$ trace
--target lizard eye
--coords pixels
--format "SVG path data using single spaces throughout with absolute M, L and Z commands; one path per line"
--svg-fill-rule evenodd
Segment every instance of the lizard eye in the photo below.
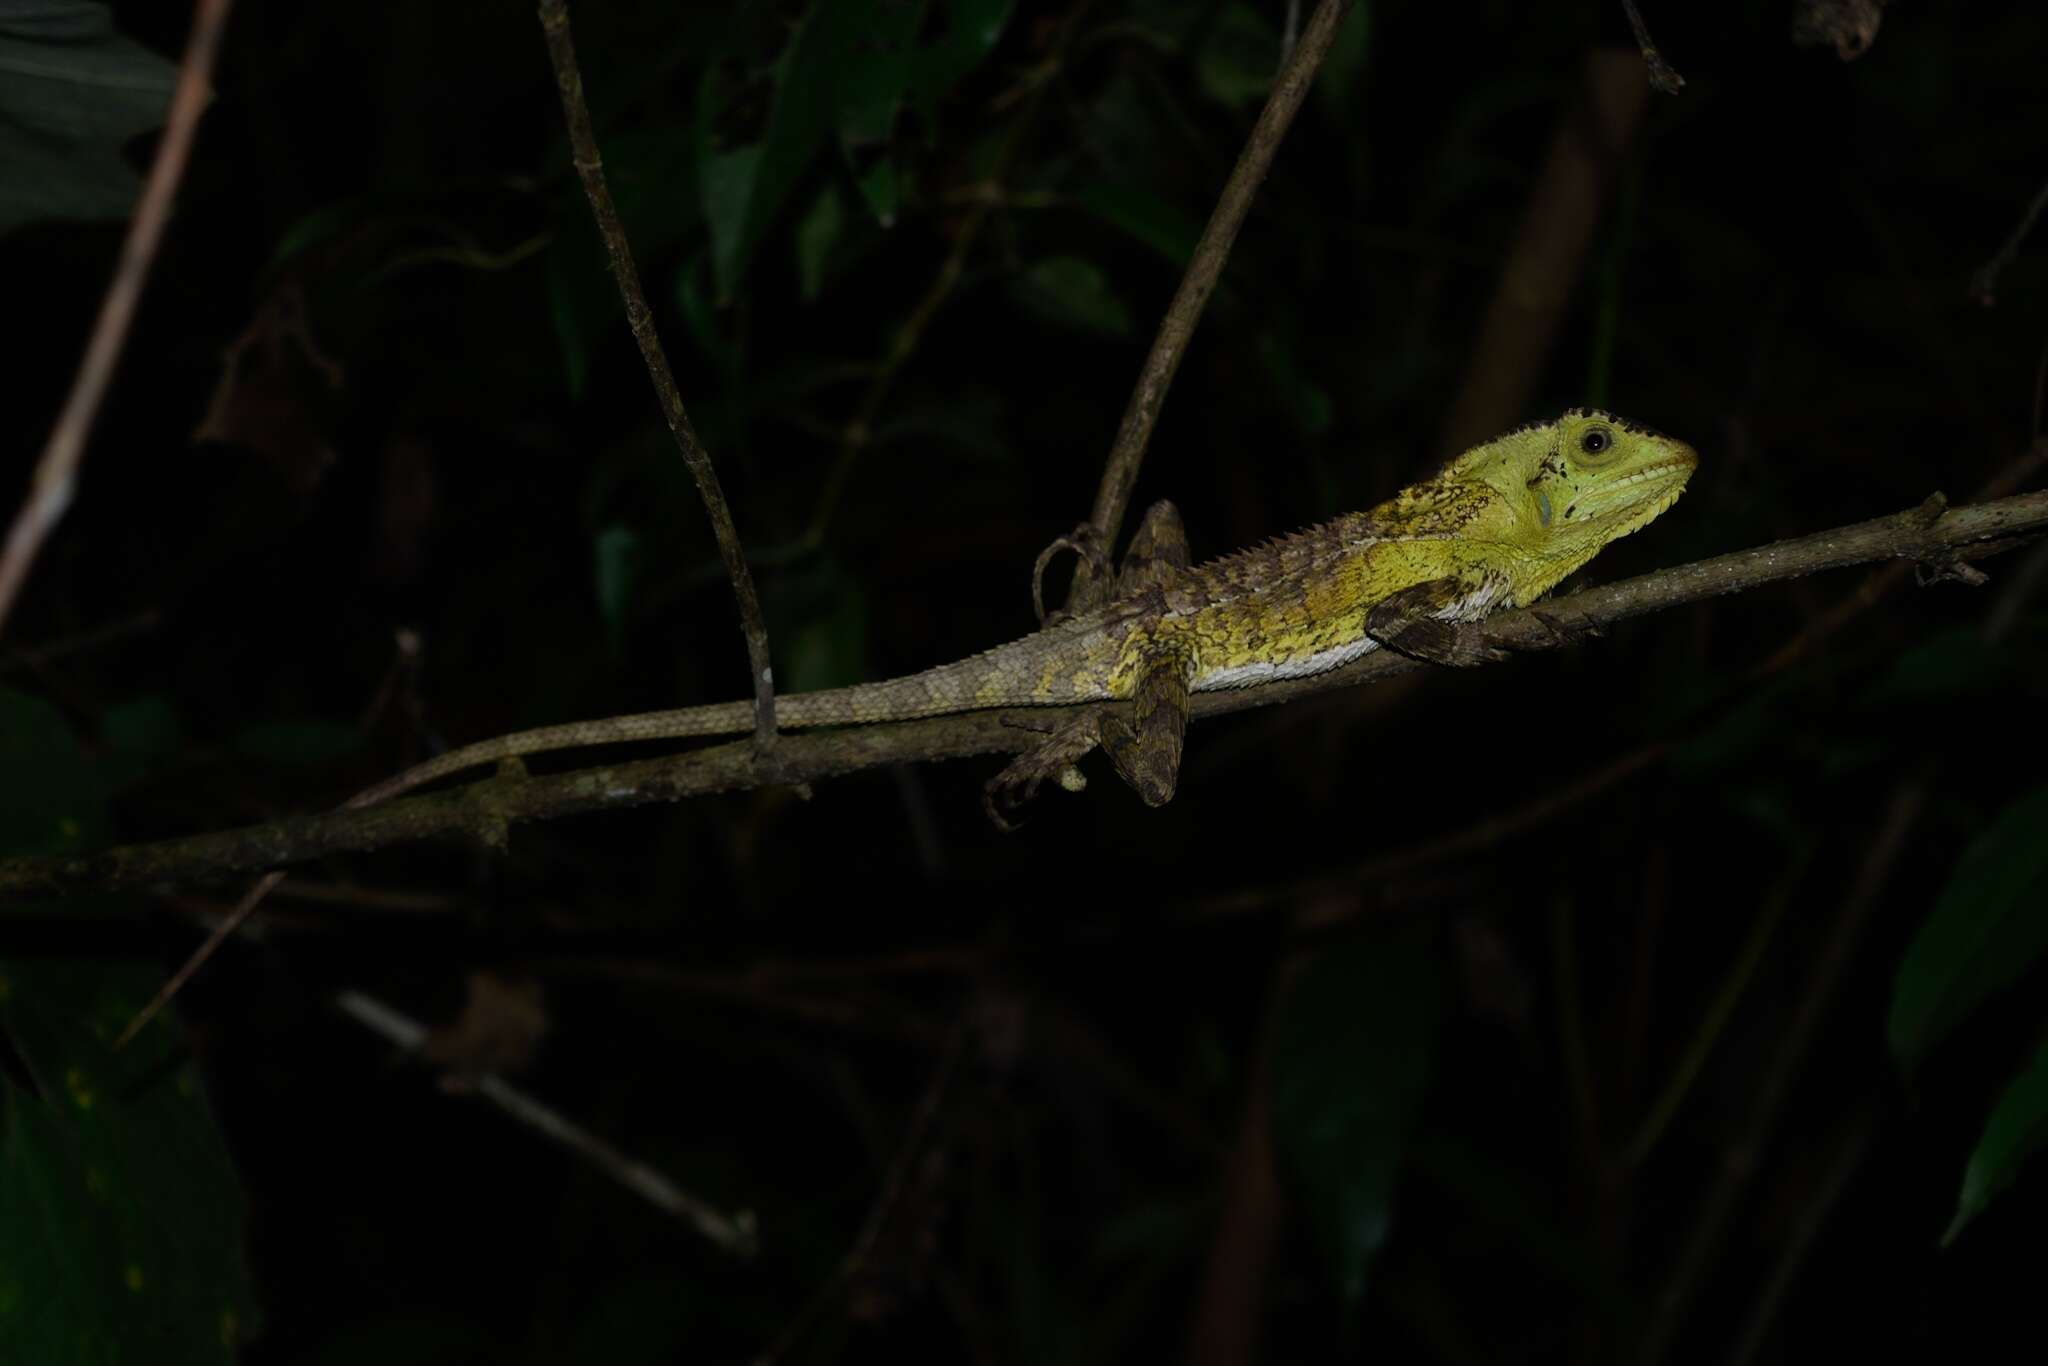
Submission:
M 1596 426 L 1585 431 L 1580 438 L 1579 445 L 1582 452 L 1588 455 L 1597 456 L 1610 450 L 1613 444 L 1612 434 L 1605 428 Z

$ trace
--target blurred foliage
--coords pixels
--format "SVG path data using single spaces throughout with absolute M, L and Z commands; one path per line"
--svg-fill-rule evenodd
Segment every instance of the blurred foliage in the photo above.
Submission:
M 40 0 L 0 11 L 0 233 L 22 223 L 56 219 L 125 219 L 142 184 L 121 153 L 123 143 L 161 123 L 174 80 L 175 64 L 116 33 L 108 7 L 92 0 Z
M 1439 1009 L 1435 957 L 1426 943 L 1414 938 L 1384 942 L 1361 941 L 1315 957 L 1288 987 L 1273 1043 L 1272 1116 L 1282 1167 L 1294 1180 L 1307 1222 L 1323 1246 L 1336 1287 L 1347 1307 L 1364 1295 L 1368 1260 L 1381 1249 L 1394 1220 L 1393 1201 L 1409 1138 L 1432 1064 Z
M 234 1361 L 237 1347 L 259 1327 L 243 1249 L 243 1196 L 203 1093 L 199 1069 L 169 1023 L 157 1022 L 119 1052 L 110 1043 L 155 989 L 158 974 L 141 961 L 41 956 L 0 960 L 0 1231 L 0 1362 L 87 1366 L 144 1358 L 172 1365 Z M 90 763 L 62 717 L 42 700 L 0 688 L 0 756 L 6 757 L 8 803 L 0 809 L 0 847 L 16 853 L 60 851 L 100 842 L 108 829 L 106 771 Z M 120 755 L 125 740 L 153 749 L 158 735 L 132 724 L 110 746 Z
M 2021 797 L 1996 816 L 1965 853 L 1901 962 L 1893 992 L 1890 1028 L 1892 1046 L 1903 1067 L 1911 1070 L 1977 1009 L 2017 981 L 2048 946 L 2048 789 L 2044 786 Z
M 2048 697 L 2047 563 L 2037 547 L 1994 559 L 1983 591 L 1846 570 L 1635 622 L 1579 649 L 1200 725 L 1175 802 L 1145 811 L 1098 764 L 1084 796 L 1050 795 L 1016 837 L 989 832 L 977 796 L 993 761 L 927 766 L 519 830 L 506 856 L 442 846 L 326 860 L 181 998 L 181 1019 L 110 1055 L 107 1033 L 238 885 L 9 910 L 0 921 L 0 1361 L 217 1360 L 301 1364 L 713 1360 L 889 1360 L 1122 1361 L 1242 1339 L 1257 1358 L 1528 1362 L 1828 1356 L 1899 1350 L 1965 1360 L 2032 1326 L 2042 1217 L 2044 805 L 2037 720 Z M 745 657 L 702 508 L 653 404 L 573 168 L 531 5 L 238 5 L 177 212 L 70 511 L 0 641 L 0 847 L 83 851 L 316 810 L 439 747 L 525 726 L 744 695 Z M 1307 6 L 1263 0 L 769 0 L 735 5 L 571 4 L 605 166 L 692 418 L 715 459 L 761 586 L 781 685 L 821 687 L 921 668 L 1029 631 L 1032 558 L 1083 515 L 1147 342 Z M 2021 243 L 1985 308 L 1968 288 L 2048 177 L 2042 6 L 1894 6 L 1859 60 L 1792 43 L 1792 0 L 1715 7 L 1643 4 L 1685 92 L 1653 100 L 1618 169 L 1554 344 L 1524 358 L 1535 417 L 1593 400 L 1692 440 L 1704 460 L 1683 504 L 1591 567 L 1608 579 L 2041 476 L 2046 227 Z M 1621 6 L 1360 0 L 1273 167 L 1169 395 L 1136 501 L 1174 497 L 1207 555 L 1376 501 L 1430 467 L 1483 316 L 1596 46 L 1630 48 Z M 0 18 L 0 289 L 11 323 L 9 450 L 34 452 L 60 404 L 114 257 L 190 7 L 56 0 Z M 745 1265 L 323 1010 L 342 985 L 446 1022 L 480 968 L 543 982 L 550 1027 L 521 1084 L 719 1208 L 757 1213 L 764 1251 Z

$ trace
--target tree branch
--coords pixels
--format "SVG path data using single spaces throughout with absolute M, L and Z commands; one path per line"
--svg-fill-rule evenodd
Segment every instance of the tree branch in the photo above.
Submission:
M 1649 86 L 1661 92 L 1674 95 L 1680 92 L 1685 84 L 1684 80 L 1663 57 L 1651 37 L 1636 0 L 1623 0 L 1625 12 L 1646 69 Z
M 625 306 L 626 315 L 675 442 L 700 491 L 737 603 L 750 663 L 756 714 L 756 742 L 766 749 L 775 739 L 774 701 L 767 633 L 750 571 L 716 473 L 689 420 L 652 319 L 628 243 L 608 189 L 585 100 L 564 0 L 540 0 L 538 11 L 558 85 L 574 161 L 606 247 L 611 270 Z
M 30 489 L 0 552 L 0 625 L 4 623 L 41 546 L 69 507 L 87 438 L 114 373 L 185 169 L 199 117 L 211 95 L 210 76 L 232 0 L 202 0 L 197 10 L 167 114 L 165 130 L 70 393 L 38 461 Z
M 1105 557 L 1111 550 L 1121 526 L 1157 416 L 1195 328 L 1259 188 L 1349 8 L 1351 0 L 1322 0 L 1285 64 L 1195 248 L 1133 390 L 1106 464 L 1088 527 L 1094 547 Z M 1101 566 L 1083 553 L 1069 597 L 1073 599 Z
M 780 737 L 772 760 L 747 740 L 667 756 L 532 778 L 515 762 L 490 779 L 447 792 L 80 856 L 33 856 L 0 862 L 0 901 L 140 886 L 298 862 L 318 856 L 452 834 L 501 845 L 511 824 L 597 810 L 620 809 L 714 793 L 827 778 L 885 764 L 1021 750 L 1036 742 L 1039 733 L 1013 725 L 1005 712 L 991 711 Z M 1929 578 L 1982 578 L 1966 561 L 2008 550 L 2048 530 L 2048 489 L 1943 512 L 1939 494 L 1911 511 L 1660 571 L 1489 619 L 1482 626 L 1489 643 L 1517 651 L 1544 650 L 1563 643 L 1556 625 L 1583 630 L 1832 568 L 1892 559 L 1916 561 Z M 1235 691 L 1197 694 L 1192 714 L 1200 718 L 1282 703 L 1433 666 L 1379 649 L 1331 673 Z
M 757 1220 L 751 1210 L 727 1215 L 670 1180 L 664 1173 L 619 1151 L 609 1143 L 490 1070 L 472 1077 L 443 1076 L 461 1082 L 460 1090 L 474 1092 L 543 1137 L 574 1152 L 665 1213 L 683 1220 L 713 1244 L 744 1259 L 758 1251 Z M 336 1008 L 406 1054 L 417 1054 L 429 1035 L 425 1026 L 360 990 L 344 990 L 332 997 Z

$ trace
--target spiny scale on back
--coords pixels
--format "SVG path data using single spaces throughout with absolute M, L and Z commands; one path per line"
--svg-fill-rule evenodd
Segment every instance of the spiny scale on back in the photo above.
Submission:
M 777 698 L 778 723 L 791 728 L 903 720 L 987 708 L 1056 705 L 1130 697 L 1147 716 L 1162 705 L 1177 712 L 1162 788 L 1135 779 L 1118 747 L 1139 745 L 1137 737 L 1077 735 L 1036 763 L 1020 761 L 1001 780 L 1029 791 L 1066 750 L 1100 744 L 1149 802 L 1170 796 L 1188 692 L 1245 686 L 1326 671 L 1383 645 L 1449 663 L 1475 662 L 1444 642 L 1465 622 L 1537 599 L 1610 542 L 1645 525 L 1675 501 L 1697 462 L 1686 444 L 1599 410 L 1575 407 L 1554 420 L 1522 426 L 1451 460 L 1439 473 L 1381 504 L 1204 564 L 1188 566 L 1177 513 L 1163 503 L 1149 513 L 1108 601 L 1031 635 L 947 665 L 891 680 Z M 454 750 L 359 795 L 350 805 L 368 804 L 460 770 L 525 754 L 599 744 L 745 732 L 753 727 L 751 701 L 575 722 L 506 736 Z

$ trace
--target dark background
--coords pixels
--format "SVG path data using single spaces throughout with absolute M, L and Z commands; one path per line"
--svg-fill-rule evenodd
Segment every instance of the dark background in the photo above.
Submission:
M 1060 1361 L 1245 1358 L 1476 1362 L 1800 1360 L 1892 1348 L 1954 1360 L 2035 1325 L 2048 1186 L 2028 1173 L 1943 1251 L 1966 1160 L 2043 1028 L 2038 961 L 1960 967 L 1997 985 L 1909 1071 L 1887 1032 L 1896 980 L 1929 911 L 1983 866 L 2022 920 L 2043 901 L 2038 750 L 2048 626 L 2024 548 L 1978 589 L 1893 576 L 1828 634 L 1802 634 L 1874 580 L 1855 568 L 1644 618 L 1579 647 L 1462 674 L 1433 673 L 1195 726 L 1177 799 L 1148 811 L 1097 761 L 1086 794 L 1041 796 L 1021 834 L 992 832 L 978 797 L 990 758 L 518 828 L 504 857 L 441 845 L 335 858 L 297 873 L 261 942 L 232 945 L 179 1000 L 175 1042 L 195 1056 L 247 1203 L 248 1363 L 748 1360 L 782 1338 L 782 1359 Z M 442 747 L 538 724 L 743 696 L 747 671 L 728 586 L 601 265 L 530 4 L 242 3 L 157 268 L 63 522 L 0 641 L 1 684 L 55 709 L 107 796 L 107 841 L 161 839 L 317 809 Z M 1581 576 L 1602 581 L 2039 478 L 2048 233 L 2025 245 L 1984 304 L 1970 288 L 2048 176 L 2048 9 L 1899 2 L 1862 57 L 1794 42 L 1788 4 L 1646 6 L 1685 91 L 1653 97 L 1581 209 L 1589 228 L 1556 334 L 1489 354 L 1477 339 L 1560 127 L 1588 130 L 1589 53 L 1633 50 L 1619 5 L 1364 2 L 1282 148 L 1166 404 L 1134 504 L 1172 496 L 1204 557 L 1380 500 L 1439 460 L 1474 371 L 1523 388 L 1503 427 L 1592 401 L 1692 441 L 1702 465 L 1677 508 Z M 1144 349 L 1279 62 L 1280 3 L 838 4 L 877 26 L 911 13 L 923 93 L 797 139 L 791 87 L 839 90 L 890 51 L 804 49 L 804 6 L 583 2 L 571 9 L 601 143 L 680 384 L 753 558 L 784 688 L 825 687 L 927 667 L 1029 631 L 1032 557 L 1084 515 Z M 480 973 L 504 1043 L 480 1059 L 718 1208 L 756 1211 L 763 1250 L 743 1263 L 330 1010 L 346 986 L 447 1026 Z M 0 237 L 11 508 L 82 350 L 122 225 L 44 218 Z M 237 882 L 0 919 L 8 963 L 175 964 Z M 747 217 L 721 188 L 753 144 L 789 192 Z M 122 30 L 175 60 L 188 7 L 119 4 Z M 850 457 L 841 433 L 866 402 L 873 439 Z M 1631 1150 L 1662 1094 L 1670 1122 Z

